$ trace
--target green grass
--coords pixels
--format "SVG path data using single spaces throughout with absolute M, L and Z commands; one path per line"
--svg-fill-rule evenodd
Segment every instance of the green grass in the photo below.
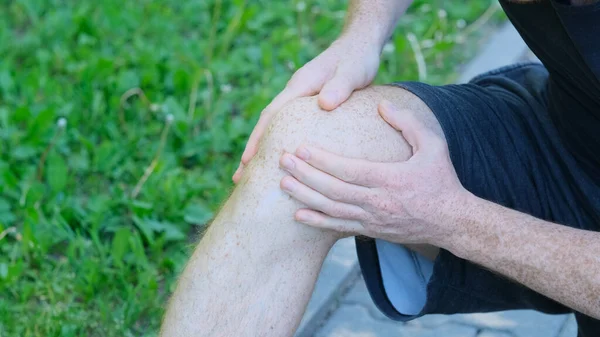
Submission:
M 298 2 L 193 0 L 184 1 L 0 0 L 0 336 L 125 336 L 156 335 L 165 302 L 195 240 L 232 187 L 230 179 L 259 112 L 283 86 L 294 71 L 329 45 L 342 27 L 345 2 L 337 0 L 315 1 Z M 419 78 L 415 54 L 406 36 L 412 32 L 421 43 L 422 55 L 427 64 L 426 81 L 436 84 L 453 81 L 457 67 L 473 49 L 473 23 L 493 1 L 417 1 L 402 21 L 384 55 L 378 83 Z M 66 118 L 67 127 L 59 127 L 59 118 Z M 136 94 L 139 87 L 148 101 Z M 168 115 L 174 116 L 171 124 L 165 122 Z M 147 169 L 151 173 L 146 180 L 142 179 Z

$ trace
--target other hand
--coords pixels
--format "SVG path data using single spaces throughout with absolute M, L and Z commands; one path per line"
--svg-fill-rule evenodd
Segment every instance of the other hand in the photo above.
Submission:
M 233 181 L 237 183 L 241 177 L 245 165 L 249 163 L 258 150 L 260 140 L 274 114 L 278 112 L 286 103 L 295 98 L 314 95 L 318 94 L 318 103 L 321 108 L 329 111 L 334 109 L 347 100 L 354 90 L 364 88 L 372 82 L 378 70 L 380 58 L 380 46 L 374 43 L 365 43 L 346 37 L 337 40 L 326 50 L 295 72 L 283 91 L 264 109 L 246 145 L 240 164 L 233 177 Z
M 280 165 L 292 175 L 282 178 L 281 189 L 308 207 L 298 210 L 295 215 L 296 220 L 311 226 L 334 230 L 347 235 L 363 235 L 400 243 L 426 243 L 435 245 L 453 233 L 452 224 L 444 219 L 445 211 L 458 209 L 463 199 L 468 193 L 461 185 L 450 159 L 446 141 L 421 123 L 411 111 L 400 111 L 387 100 L 378 105 L 380 114 L 392 127 L 401 132 L 412 148 L 413 156 L 405 162 L 383 163 L 347 158 L 312 147 L 300 147 L 294 155 L 287 153 L 281 157 Z

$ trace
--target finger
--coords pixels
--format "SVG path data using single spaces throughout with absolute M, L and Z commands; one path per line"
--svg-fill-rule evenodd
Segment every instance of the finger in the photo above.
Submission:
M 307 225 L 323 229 L 330 230 L 344 234 L 355 235 L 365 235 L 365 229 L 359 221 L 353 220 L 348 220 L 331 217 L 323 213 L 308 209 L 300 209 L 295 214 L 295 220 Z
M 330 216 L 339 218 L 359 220 L 365 216 L 365 211 L 361 208 L 357 206 L 334 201 L 324 196 L 318 192 L 304 185 L 294 178 L 290 176 L 285 176 L 281 182 L 281 187 L 285 192 L 311 209 L 320 211 Z
M 257 153 L 260 140 L 266 129 L 270 120 L 271 116 L 261 115 L 251 134 L 250 135 L 241 158 L 241 169 L 243 169 Z
M 388 100 L 384 100 L 379 104 L 378 109 L 380 114 L 385 121 L 397 130 L 402 132 L 403 136 L 413 149 L 413 154 L 431 138 L 431 132 L 415 115 L 414 111 L 403 109 L 404 110 L 399 109 Z
M 242 165 L 241 161 L 233 176 L 232 177 L 233 182 L 236 184 L 238 183 L 241 178 L 242 173 L 243 169 L 242 167 L 243 163 Z
M 312 166 L 326 173 L 350 184 L 359 185 L 366 187 L 378 187 L 385 183 L 386 179 L 390 173 L 389 163 L 372 162 L 367 160 L 349 158 L 337 155 L 327 151 L 318 148 L 301 146 L 303 147 L 298 148 L 295 154 L 297 157 L 305 161 Z
M 321 91 L 318 98 L 318 102 L 321 108 L 330 111 L 334 109 L 347 100 L 354 90 L 362 88 L 364 85 L 357 79 L 358 75 L 352 75 L 348 76 L 347 74 L 353 74 L 353 71 L 345 71 L 341 69 L 338 69 L 335 74 L 330 80 L 326 82 Z
M 328 174 L 310 165 L 292 154 L 286 153 L 280 158 L 280 165 L 283 168 L 303 184 L 320 193 L 331 200 L 360 205 L 364 204 L 365 199 L 371 190 L 362 186 L 350 184 Z

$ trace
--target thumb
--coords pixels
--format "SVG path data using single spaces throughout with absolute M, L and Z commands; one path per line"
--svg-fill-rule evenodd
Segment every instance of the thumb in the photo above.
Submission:
M 347 72 L 340 73 L 339 68 L 335 74 L 322 88 L 318 98 L 318 102 L 321 108 L 329 111 L 334 109 L 347 100 L 354 90 L 364 87 L 358 83 L 357 79 L 353 76 L 346 76 Z
M 390 125 L 402 133 L 403 136 L 413 149 L 413 155 L 425 142 L 428 131 L 424 124 L 418 119 L 416 117 L 413 111 L 405 109 L 401 110 L 396 107 L 389 100 L 384 100 L 378 105 L 378 110 L 383 119 Z

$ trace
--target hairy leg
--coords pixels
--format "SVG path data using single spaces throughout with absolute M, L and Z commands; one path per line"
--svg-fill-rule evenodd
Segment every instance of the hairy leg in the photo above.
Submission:
M 397 106 L 417 111 L 427 125 L 442 135 L 440 127 L 429 108 L 417 97 L 399 87 L 369 87 L 353 94 L 348 101 L 330 113 L 319 109 L 315 97 L 297 99 L 287 105 L 276 115 L 263 139 L 259 152 L 247 168 L 241 181 L 199 244 L 182 275 L 164 320 L 161 335 L 165 337 L 184 336 L 292 336 L 302 317 L 324 257 L 340 235 L 305 226 L 294 221 L 293 214 L 301 205 L 280 190 L 279 185 L 285 174 L 279 167 L 279 159 L 283 151 L 293 152 L 300 144 L 315 145 L 342 155 L 378 161 L 393 161 L 406 160 L 411 154 L 410 148 L 399 133 L 386 124 L 377 113 L 377 104 L 383 99 L 389 100 Z

